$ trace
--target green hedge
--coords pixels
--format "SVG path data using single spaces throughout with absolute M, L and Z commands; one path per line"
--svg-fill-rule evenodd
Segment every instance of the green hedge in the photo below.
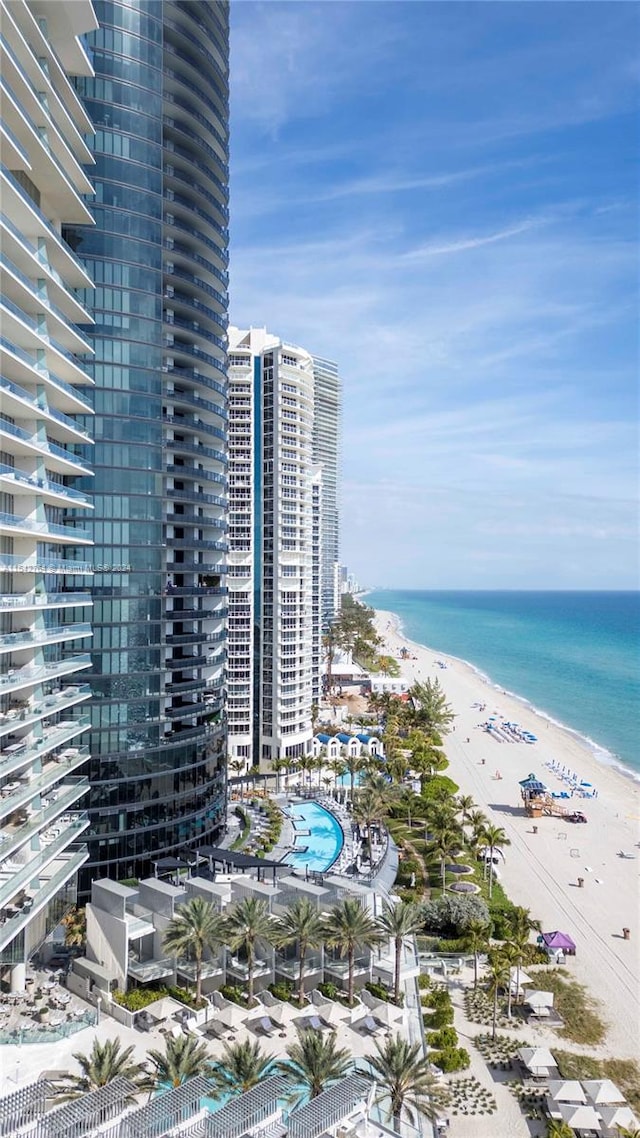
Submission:
M 440 1050 L 444 1050 L 456 1047 L 458 1042 L 458 1035 L 456 1030 L 451 1026 L 446 1026 L 437 1031 L 432 1031 L 427 1033 L 427 1041 L 430 1047 Z
M 429 1059 L 445 1073 L 449 1073 L 466 1069 L 470 1066 L 470 1056 L 468 1051 L 464 1048 L 451 1047 L 430 1054 Z

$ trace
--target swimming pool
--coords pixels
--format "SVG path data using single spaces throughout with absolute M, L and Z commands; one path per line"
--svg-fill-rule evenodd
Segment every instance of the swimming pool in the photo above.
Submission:
M 344 835 L 340 825 L 332 813 L 315 802 L 304 802 L 292 806 L 289 812 L 296 836 L 294 840 L 295 846 L 300 847 L 299 851 L 294 850 L 287 855 L 287 862 L 297 869 L 324 872 L 332 865 L 339 855 L 344 844 Z M 311 831 L 307 835 L 304 831 Z

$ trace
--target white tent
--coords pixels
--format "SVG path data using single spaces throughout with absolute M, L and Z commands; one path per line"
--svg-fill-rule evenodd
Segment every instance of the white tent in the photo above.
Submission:
M 612 1105 L 601 1107 L 598 1112 L 605 1126 L 610 1129 L 622 1127 L 630 1129 L 638 1126 L 638 1122 L 630 1107 L 626 1105 Z
M 601 1080 L 583 1080 L 582 1085 L 590 1102 L 597 1104 L 614 1104 L 625 1103 L 625 1097 L 610 1079 L 603 1079 Z
M 517 967 L 511 967 L 510 971 L 511 989 L 513 994 L 517 995 L 516 986 L 519 984 L 520 989 L 523 989 L 527 984 L 531 984 L 533 982 L 531 977 L 521 967 L 518 979 L 518 971 Z
M 588 1130 L 600 1132 L 602 1128 L 599 1115 L 592 1106 L 561 1103 L 559 1106 L 559 1110 L 562 1117 L 574 1130 Z
M 586 1104 L 586 1096 L 584 1091 L 580 1082 L 576 1080 L 553 1080 L 549 1082 L 549 1093 L 552 1099 L 556 1102 Z
M 233 1030 L 244 1024 L 247 1018 L 247 1009 L 240 1006 L 232 1002 L 230 1002 L 217 1009 L 217 1014 L 214 1018 L 219 1020 L 226 1027 Z
M 518 1055 L 522 1062 L 532 1074 L 547 1074 L 548 1072 L 557 1070 L 557 1064 L 551 1052 L 546 1048 L 541 1047 L 531 1048 L 524 1047 L 519 1049 Z
M 547 1009 L 554 1006 L 554 993 L 546 991 L 531 989 L 527 989 L 524 993 L 524 1001 L 528 1006 L 537 1011 L 540 1009 Z

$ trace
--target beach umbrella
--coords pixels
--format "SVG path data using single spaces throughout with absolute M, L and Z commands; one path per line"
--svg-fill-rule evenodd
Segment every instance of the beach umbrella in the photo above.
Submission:
M 582 1084 L 589 1100 L 595 1104 L 616 1104 L 625 1102 L 625 1097 L 611 1080 L 607 1079 L 599 1080 L 583 1080 Z
M 548 1048 L 540 1047 L 531 1048 L 527 1047 L 523 1047 L 518 1050 L 518 1055 L 524 1065 L 533 1073 L 545 1073 L 550 1069 L 557 1069 L 557 1065 L 555 1059 Z
M 574 1130 L 588 1130 L 600 1132 L 602 1128 L 599 1115 L 591 1105 L 578 1105 L 563 1103 L 559 1103 L 559 1110 L 562 1117 Z
M 515 992 L 515 987 L 519 979 L 520 988 L 523 989 L 528 984 L 532 983 L 532 978 L 526 973 L 524 969 L 520 969 L 519 978 L 518 975 L 518 967 L 510 967 L 510 976 L 512 988 Z
M 371 1009 L 370 1013 L 376 1021 L 386 1027 L 390 1027 L 395 1023 L 402 1019 L 403 1015 L 402 1009 L 387 1002 L 382 1002 Z
M 598 1112 L 604 1125 L 608 1128 L 626 1128 L 631 1129 L 638 1126 L 638 1122 L 631 1108 L 627 1105 L 617 1106 L 602 1106 Z
M 247 1018 L 247 1009 L 230 1001 L 229 1003 L 218 1009 L 218 1013 L 217 1018 L 228 1028 L 233 1030 L 244 1024 Z
M 549 1094 L 554 1101 L 567 1103 L 582 1104 L 586 1104 L 586 1096 L 584 1091 L 580 1082 L 576 1080 L 551 1080 L 549 1083 Z

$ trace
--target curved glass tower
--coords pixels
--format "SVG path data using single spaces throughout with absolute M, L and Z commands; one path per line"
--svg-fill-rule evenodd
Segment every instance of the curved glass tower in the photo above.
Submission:
M 90 875 L 125 878 L 145 876 L 155 859 L 216 835 L 223 819 L 225 790 L 225 731 L 223 704 L 226 610 L 225 570 L 226 458 L 226 363 L 228 207 L 228 4 L 206 0 L 100 0 L 94 5 L 100 28 L 89 38 L 95 75 L 78 85 L 94 127 L 94 228 L 76 228 L 66 234 L 95 281 L 95 295 L 86 297 L 96 324 L 91 330 L 95 451 L 93 493 L 94 621 L 89 815 Z

